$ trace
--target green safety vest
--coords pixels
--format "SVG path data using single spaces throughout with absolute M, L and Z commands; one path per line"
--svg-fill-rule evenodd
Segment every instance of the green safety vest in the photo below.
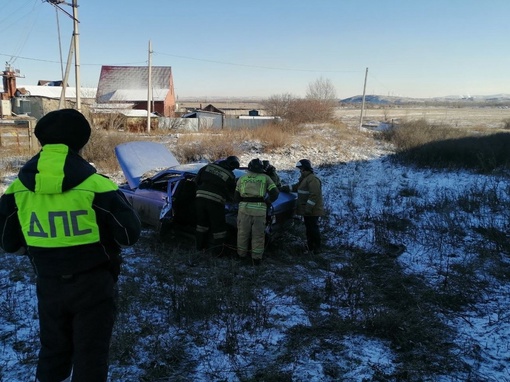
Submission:
M 18 209 L 17 214 L 24 237 L 28 246 L 32 246 L 48 248 L 58 248 L 95 243 L 100 241 L 99 229 L 93 207 L 93 201 L 96 193 L 114 191 L 118 188 L 116 184 L 98 174 L 91 175 L 78 185 L 62 193 L 62 182 L 64 177 L 63 164 L 58 162 L 63 157 L 46 155 L 42 151 L 40 156 L 37 169 L 35 191 L 30 191 L 18 178 L 9 186 L 5 193 L 14 195 L 15 201 Z M 50 175 L 42 175 L 46 166 L 53 166 Z
M 260 198 L 261 202 L 247 201 L 241 201 L 239 204 L 239 210 L 253 216 L 265 216 L 267 208 L 266 202 L 262 201 L 267 192 L 276 187 L 272 181 L 268 188 L 267 183 L 269 178 L 266 174 L 250 173 L 240 177 L 237 184 L 237 190 L 242 198 Z

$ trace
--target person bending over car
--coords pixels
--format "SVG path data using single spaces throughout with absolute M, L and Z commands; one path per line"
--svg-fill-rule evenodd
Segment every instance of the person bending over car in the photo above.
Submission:
M 226 201 L 232 201 L 236 185 L 236 181 L 233 170 L 240 168 L 239 158 L 235 156 L 230 156 L 224 160 L 208 164 L 200 169 L 195 179 L 197 186 L 195 203 L 196 209 L 196 246 L 197 250 L 205 250 L 212 247 L 213 254 L 217 256 L 222 255 L 227 234 L 227 226 L 225 216 L 225 205 Z
M 43 149 L 27 162 L 0 199 L 0 245 L 7 253 L 26 252 L 37 275 L 37 292 L 41 347 L 39 353 L 36 375 L 37 382 L 51 382 L 70 381 L 72 371 L 72 382 L 103 382 L 107 380 L 109 348 L 116 308 L 116 283 L 119 275 L 121 246 L 133 245 L 139 238 L 141 226 L 138 216 L 115 184 L 107 178 L 96 173 L 96 169 L 78 154 L 88 141 L 91 133 L 90 124 L 81 113 L 71 108 L 49 112 L 38 121 L 34 132 Z
M 273 180 L 273 181 L 278 188 L 282 186 L 280 177 L 279 176 L 274 166 L 270 164 L 269 160 L 262 160 L 264 172 Z
M 243 258 L 247 257 L 251 237 L 251 256 L 254 264 L 259 265 L 263 257 L 265 245 L 265 234 L 267 203 L 273 202 L 278 198 L 279 192 L 277 187 L 269 176 L 264 171 L 263 163 L 257 158 L 250 161 L 248 167 L 248 172 L 238 179 L 234 199 L 234 201 L 239 203 L 237 222 L 237 252 L 239 257 Z

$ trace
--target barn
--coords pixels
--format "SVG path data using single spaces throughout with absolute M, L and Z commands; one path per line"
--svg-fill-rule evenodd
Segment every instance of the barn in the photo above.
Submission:
M 96 96 L 96 102 L 99 104 L 106 104 L 110 103 L 121 104 L 130 104 L 131 108 L 137 110 L 147 110 L 149 78 L 149 68 L 146 66 L 102 66 Z M 172 71 L 171 67 L 165 66 L 154 66 L 150 68 L 151 72 L 151 101 L 152 99 L 151 111 L 166 117 L 173 117 L 175 112 L 176 102 L 173 81 Z

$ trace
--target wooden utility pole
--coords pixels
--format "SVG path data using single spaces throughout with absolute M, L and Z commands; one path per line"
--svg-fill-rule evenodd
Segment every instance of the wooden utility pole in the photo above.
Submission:
M 152 91 L 152 45 L 150 40 L 149 39 L 148 56 L 148 86 L 147 107 L 147 132 L 150 133 L 151 127 L 151 113 Z
M 362 128 L 364 112 L 365 101 L 365 97 L 367 80 L 368 70 L 368 66 L 366 69 L 365 75 L 363 92 L 362 99 L 362 103 L 361 110 L 359 127 L 360 129 Z

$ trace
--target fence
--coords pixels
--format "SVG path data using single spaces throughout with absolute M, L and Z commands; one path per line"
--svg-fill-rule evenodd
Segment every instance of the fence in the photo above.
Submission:
M 28 149 L 30 153 L 37 149 L 38 145 L 33 138 L 33 133 L 36 121 L 35 119 L 28 120 L 8 120 L 0 122 L 0 148 L 10 148 L 14 147 L 19 150 L 21 149 L 25 150 Z
M 158 127 L 161 130 L 174 130 L 199 131 L 199 130 L 215 128 L 222 129 L 244 129 L 242 128 L 250 129 L 259 127 L 275 121 L 272 119 L 243 119 L 229 118 L 223 119 L 221 127 L 213 118 L 204 117 L 198 118 L 176 118 L 160 117 Z

